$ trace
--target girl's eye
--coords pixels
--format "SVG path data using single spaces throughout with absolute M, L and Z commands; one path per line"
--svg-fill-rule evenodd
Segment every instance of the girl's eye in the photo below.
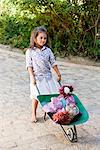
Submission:
M 40 39 L 46 39 L 46 37 L 40 37 Z

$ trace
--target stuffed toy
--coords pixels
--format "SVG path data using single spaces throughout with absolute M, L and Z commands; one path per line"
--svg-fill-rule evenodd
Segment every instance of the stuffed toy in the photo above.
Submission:
M 71 115 L 70 114 L 68 111 L 61 111 L 63 112 L 58 112 L 54 114 L 53 115 L 52 117 L 53 121 L 57 123 L 62 125 L 67 124 L 68 124 L 72 121 L 74 117 Z
M 51 102 L 50 102 L 43 106 L 43 110 L 48 113 L 48 112 L 55 113 L 58 111 L 60 111 L 63 107 L 63 105 L 61 101 L 62 97 L 58 96 L 59 97 L 53 97 L 51 98 Z
M 52 119 L 56 122 L 58 123 L 58 122 L 62 124 L 64 124 L 64 122 L 67 123 L 69 123 L 74 117 L 75 116 L 79 113 L 79 109 L 78 108 L 75 104 L 75 102 L 74 98 L 72 94 L 73 90 L 73 87 L 69 85 L 65 85 L 61 87 L 60 86 L 59 93 L 60 93 L 58 97 L 53 97 L 51 98 L 51 102 L 50 102 L 43 106 L 43 110 L 48 113 L 49 112 L 53 113 Z
M 65 97 L 69 95 L 73 92 L 73 87 L 70 85 L 64 85 L 63 87 L 62 85 L 59 89 L 60 95 L 63 95 Z
M 79 110 L 75 103 L 75 102 L 74 98 L 72 94 L 73 90 L 73 87 L 69 85 L 64 85 L 66 86 L 62 86 L 59 90 L 61 96 L 62 95 L 64 97 L 66 105 L 65 106 L 63 110 L 64 110 L 68 112 L 69 112 L 70 115 L 74 116 L 78 114 L 79 112 Z

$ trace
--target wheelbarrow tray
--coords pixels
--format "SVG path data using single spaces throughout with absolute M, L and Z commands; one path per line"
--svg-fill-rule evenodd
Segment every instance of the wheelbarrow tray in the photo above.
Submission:
M 81 124 L 87 121 L 89 117 L 87 110 L 85 108 L 82 103 L 79 99 L 75 94 L 72 94 L 75 100 L 75 102 L 77 106 L 79 109 L 79 110 L 82 114 L 77 121 L 77 118 L 76 121 L 72 122 L 69 124 L 64 124 L 67 125 L 76 125 Z M 38 100 L 39 100 L 42 107 L 46 104 L 51 101 L 51 97 L 56 97 L 60 95 L 58 94 L 52 94 L 48 95 L 40 95 L 38 96 Z

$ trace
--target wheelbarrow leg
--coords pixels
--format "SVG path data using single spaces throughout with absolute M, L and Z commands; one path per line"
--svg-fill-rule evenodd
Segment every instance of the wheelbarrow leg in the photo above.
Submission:
M 44 117 L 43 117 L 46 122 L 46 111 L 44 114 Z
M 73 127 L 74 138 L 73 141 L 76 142 L 77 142 L 78 138 L 77 140 L 77 132 L 75 124 Z

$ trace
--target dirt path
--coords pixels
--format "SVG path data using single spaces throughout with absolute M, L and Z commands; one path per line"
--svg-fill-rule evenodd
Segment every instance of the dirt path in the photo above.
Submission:
M 75 89 L 74 93 L 80 98 L 85 107 L 89 113 L 90 117 L 88 121 L 84 124 L 76 126 L 78 134 L 78 142 L 73 144 L 68 141 L 65 137 L 62 131 L 59 126 L 55 124 L 49 119 L 45 122 L 43 120 L 43 112 L 40 105 L 38 111 L 38 117 L 39 121 L 35 124 L 30 124 L 31 108 L 31 101 L 29 98 L 29 79 L 27 71 L 25 69 L 25 56 L 21 52 L 19 53 L 10 51 L 2 47 L 0 50 L 0 108 L 0 150 L 99 150 L 100 148 L 100 98 L 100 68 L 98 67 L 69 63 L 61 60 L 57 61 L 60 69 L 62 73 L 63 80 L 61 82 L 65 84 L 68 83 L 73 85 Z M 67 125 L 65 128 L 67 129 Z

